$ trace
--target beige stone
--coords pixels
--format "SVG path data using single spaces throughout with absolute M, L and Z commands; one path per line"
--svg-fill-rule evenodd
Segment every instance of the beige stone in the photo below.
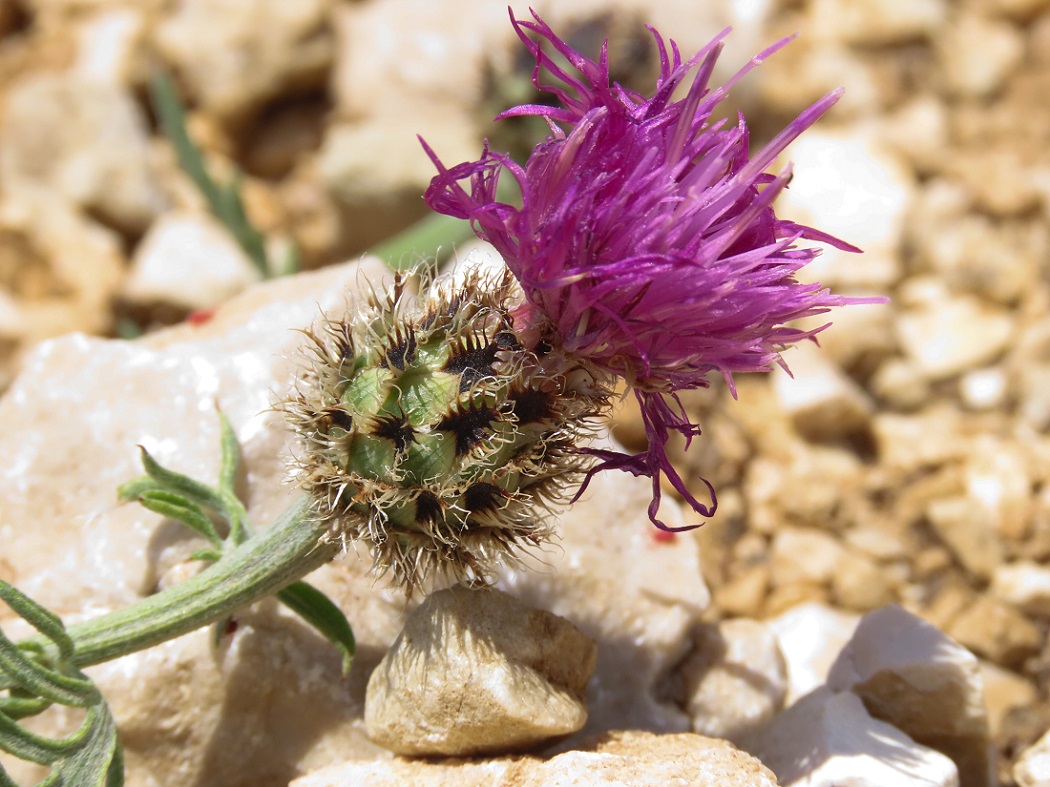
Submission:
M 949 4 L 943 0 L 927 0 L 906 4 L 883 3 L 878 0 L 814 0 L 807 5 L 813 30 L 823 37 L 868 45 L 875 43 L 892 44 L 934 34 L 948 17 Z
M 990 595 L 981 595 L 951 622 L 948 632 L 963 645 L 999 665 L 1007 667 L 1016 667 L 1042 647 L 1044 640 L 1041 630 L 1014 607 Z
M 770 549 L 771 579 L 774 586 L 784 586 L 806 582 L 817 583 L 828 583 L 836 571 L 844 550 L 838 539 L 825 532 L 813 529 L 783 528 L 774 534 Z
M 505 758 L 490 760 L 413 760 L 397 759 L 386 762 L 351 762 L 317 771 L 292 782 L 291 787 L 343 787 L 347 785 L 366 784 L 370 787 L 399 787 L 410 784 L 416 787 L 601 787 L 607 785 L 657 784 L 672 787 L 778 787 L 771 772 L 757 760 L 722 741 L 691 734 L 656 735 L 640 731 L 624 731 L 611 733 L 582 743 L 580 748 L 545 758 L 531 757 Z
M 1019 442 L 998 439 L 989 435 L 979 435 L 970 440 L 971 452 L 965 464 L 965 480 L 967 497 L 972 501 L 975 515 L 988 521 L 997 533 L 1005 537 L 1026 533 L 1031 512 L 1034 482 L 1030 456 Z
M 995 207 L 995 213 L 1012 213 L 1032 209 L 1036 200 L 1034 193 L 1013 205 L 1006 204 L 1001 196 L 996 204 L 985 190 L 999 194 L 1005 187 L 1004 181 L 1011 183 L 1021 179 L 1020 164 L 997 160 L 968 160 L 962 168 L 972 183 L 961 184 L 940 182 L 930 187 L 921 209 L 912 220 L 909 236 L 915 247 L 918 260 L 941 277 L 954 291 L 971 293 L 999 304 L 1010 306 L 1028 294 L 1039 279 L 1040 263 L 1047 251 L 1047 231 L 1044 224 L 1026 221 L 1010 221 L 973 212 L 972 205 L 975 201 Z
M 753 620 L 735 619 L 699 628 L 696 640 L 696 649 L 681 670 L 686 684 L 686 704 L 695 732 L 715 738 L 722 738 L 736 742 L 768 723 L 783 705 L 787 689 L 786 666 L 776 638 L 766 625 Z
M 856 694 L 846 691 L 837 694 L 824 686 L 808 694 L 776 718 L 773 723 L 745 743 L 745 749 L 755 755 L 775 773 L 781 787 L 834 787 L 847 784 L 862 787 L 959 787 L 959 776 L 955 764 L 941 753 L 918 744 L 897 728 L 872 717 Z
M 9 264 L 29 279 L 37 271 L 46 282 L 39 293 L 0 289 L 0 337 L 28 347 L 43 339 L 73 331 L 104 332 L 110 328 L 112 320 L 111 301 L 117 293 L 123 274 L 124 263 L 120 236 L 86 217 L 73 207 L 41 191 L 33 191 L 4 201 L 0 209 L 0 234 Z
M 841 439 L 865 430 L 868 426 L 873 406 L 867 394 L 855 383 L 817 346 L 807 342 L 786 353 L 785 358 L 791 369 L 790 374 L 779 367 L 773 373 L 773 384 L 780 403 L 800 433 L 808 439 L 819 440 Z
M 77 207 L 93 211 L 127 232 L 140 232 L 163 208 L 166 201 L 158 186 L 150 159 L 146 118 L 128 90 L 109 82 L 86 78 L 73 73 L 27 74 L 11 86 L 6 94 L 0 137 L 0 180 L 7 198 L 29 190 L 46 190 Z
M 893 585 L 887 571 L 875 561 L 862 552 L 848 548 L 840 558 L 838 566 L 831 580 L 832 595 L 837 606 L 856 612 L 866 612 L 894 601 L 895 594 Z
M 1024 54 L 1024 41 L 1016 27 L 1006 22 L 986 18 L 976 14 L 963 12 L 940 31 L 934 40 L 939 62 L 948 88 L 957 95 L 968 97 L 983 97 L 992 94 L 1001 88 L 1004 82 L 1020 64 Z M 967 56 L 978 46 L 983 55 L 978 58 Z
M 763 563 L 758 565 L 749 566 L 717 588 L 715 592 L 715 606 L 728 616 L 755 617 L 759 615 L 769 587 L 769 566 Z
M 956 763 L 963 786 L 980 787 L 989 785 L 993 766 L 990 748 L 988 721 L 979 666 L 976 657 L 930 624 L 894 605 L 889 605 L 864 616 L 829 673 L 828 687 L 836 691 L 848 690 L 861 698 L 871 715 L 893 725 L 918 742 L 944 753 Z
M 415 756 L 497 754 L 526 749 L 580 730 L 588 715 L 581 696 L 593 673 L 597 656 L 596 644 L 567 620 L 527 606 L 498 590 L 456 588 L 434 592 L 407 618 L 404 629 L 370 677 L 365 702 L 365 725 L 372 741 L 398 754 Z
M 796 441 L 789 448 L 786 456 L 777 457 L 775 451 L 763 452 L 747 464 L 743 490 L 748 504 L 748 528 L 772 537 L 787 525 L 827 532 L 840 530 L 850 522 L 849 498 L 860 491 L 863 480 L 863 467 L 854 452 L 837 446 L 809 445 Z
M 982 661 L 980 665 L 982 682 L 984 687 L 984 695 L 989 721 L 989 729 L 993 739 L 998 739 L 1003 731 L 1005 718 L 1015 709 L 1036 705 L 1039 701 L 1039 693 L 1033 682 L 1013 671 L 1004 669 L 988 662 Z
M 123 295 L 130 301 L 142 304 L 167 303 L 191 310 L 213 308 L 260 279 L 261 275 L 228 231 L 210 215 L 180 211 L 166 214 L 156 221 L 136 248 L 130 272 L 123 286 Z
M 258 111 L 265 102 L 284 92 L 321 88 L 334 56 L 334 39 L 327 21 L 329 3 L 324 0 L 304 0 L 294 3 L 266 0 L 185 0 L 157 28 L 155 39 L 164 54 L 175 66 L 201 107 L 224 121 L 237 122 Z
M 898 356 L 886 360 L 877 370 L 870 383 L 871 392 L 889 409 L 901 411 L 913 411 L 927 403 L 931 394 L 931 387 L 916 365 L 907 359 Z
M 992 593 L 1027 614 L 1045 618 L 1050 617 L 1050 568 L 1032 561 L 1021 561 L 1002 565 L 996 568 L 991 588 Z
M 917 170 L 921 172 L 933 169 L 941 163 L 950 138 L 949 113 L 947 107 L 935 93 L 928 91 L 910 97 L 894 111 L 886 114 L 878 129 L 879 138 L 885 141 Z M 909 224 L 914 223 L 914 213 L 919 210 L 931 185 L 927 182 L 918 193 Z
M 979 367 L 998 358 L 1009 345 L 1014 336 L 1014 319 L 1008 311 L 982 302 L 973 296 L 958 295 L 949 298 L 939 304 L 902 310 L 898 317 L 898 336 L 906 354 L 924 376 L 934 381 L 950 377 Z
M 931 501 L 926 509 L 926 517 L 937 534 L 949 548 L 960 563 L 969 571 L 981 579 L 989 579 L 1002 558 L 1002 548 L 992 522 L 982 516 L 968 497 L 954 496 Z
M 910 474 L 942 465 L 967 455 L 968 443 L 962 433 L 962 415 L 957 409 L 942 402 L 930 406 L 917 413 L 907 414 L 880 412 L 873 417 L 872 426 L 881 467 L 886 471 Z

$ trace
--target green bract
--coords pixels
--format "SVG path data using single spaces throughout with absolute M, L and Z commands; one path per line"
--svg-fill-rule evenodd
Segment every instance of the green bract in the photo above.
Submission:
M 592 417 L 604 408 L 607 394 L 600 386 L 590 391 L 572 386 L 564 355 L 526 350 L 515 329 L 513 314 L 519 293 L 509 273 L 495 278 L 474 273 L 458 284 L 447 278 L 431 282 L 421 297 L 410 293 L 408 276 L 397 276 L 389 296 L 373 295 L 365 309 L 345 321 L 327 321 L 311 332 L 311 359 L 295 398 L 284 406 L 306 446 L 296 465 L 299 482 L 311 493 L 316 514 L 332 522 L 332 537 L 367 543 L 378 572 L 392 571 L 396 582 L 411 590 L 434 571 L 471 584 L 488 582 L 493 566 L 551 537 L 546 508 L 572 481 L 579 481 L 580 458 L 573 450 Z

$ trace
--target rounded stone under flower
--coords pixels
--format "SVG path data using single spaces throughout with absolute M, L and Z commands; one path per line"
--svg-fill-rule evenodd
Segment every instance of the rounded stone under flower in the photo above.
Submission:
M 469 272 L 460 283 L 447 278 L 424 282 L 421 296 L 411 292 L 414 276 L 398 275 L 388 295 L 373 295 L 361 311 L 340 321 L 325 321 L 309 333 L 309 359 L 295 397 L 281 406 L 304 443 L 295 470 L 298 482 L 310 494 L 315 515 L 331 522 L 330 537 L 367 545 L 377 573 L 391 572 L 396 583 L 410 591 L 435 575 L 470 584 L 487 584 L 495 567 L 551 539 L 547 508 L 581 480 L 586 458 L 574 447 L 591 432 L 592 419 L 605 410 L 607 394 L 602 386 L 579 387 L 562 353 L 541 354 L 522 345 L 512 313 L 521 293 L 509 272 L 498 277 Z

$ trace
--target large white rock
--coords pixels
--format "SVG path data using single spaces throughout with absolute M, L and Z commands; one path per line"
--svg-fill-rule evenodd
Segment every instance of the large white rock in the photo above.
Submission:
M 415 756 L 497 754 L 526 749 L 581 729 L 588 715 L 581 696 L 596 664 L 596 644 L 568 621 L 543 610 L 534 609 L 497 590 L 456 587 L 432 593 L 408 618 L 405 627 L 368 680 L 364 718 L 370 739 L 395 753 Z
M 637 730 L 611 733 L 582 743 L 579 750 L 565 752 L 549 758 L 523 757 L 482 760 L 437 761 L 396 759 L 388 762 L 352 762 L 319 770 L 294 781 L 290 787 L 345 787 L 349 785 L 367 785 L 371 787 L 547 787 L 607 787 L 611 785 L 664 785 L 674 787 L 778 787 L 771 772 L 759 762 L 726 742 L 692 734 L 655 735 Z
M 775 719 L 766 729 L 745 743 L 745 748 L 756 756 L 775 773 L 781 787 L 957 787 L 960 781 L 954 763 L 943 754 L 918 744 L 896 728 L 869 715 L 860 699 L 851 692 L 836 693 L 823 686 L 809 694 Z
M 945 753 L 957 763 L 963 787 L 983 787 L 992 783 L 992 766 L 987 713 L 979 664 L 975 656 L 932 625 L 895 605 L 889 605 L 866 615 L 861 619 L 853 636 L 831 669 L 827 685 L 834 691 L 848 690 L 860 697 L 872 716 L 894 725 L 917 741 Z
M 265 527 L 294 499 L 295 492 L 284 480 L 292 439 L 281 417 L 268 409 L 291 385 L 301 333 L 322 313 L 343 314 L 369 281 L 381 285 L 387 269 L 370 260 L 259 284 L 217 310 L 209 323 L 181 325 L 132 343 L 74 335 L 46 342 L 26 359 L 24 371 L 0 400 L 0 450 L 6 462 L 0 481 L 4 577 L 70 621 L 125 606 L 150 593 L 201 544 L 183 529 L 135 505 L 116 506 L 115 487 L 142 474 L 136 445 L 144 445 L 163 464 L 207 481 L 219 470 L 217 404 L 234 425 L 243 453 L 242 493 L 256 527 Z M 298 621 L 265 605 L 237 617 L 243 623 L 213 658 L 206 630 L 92 670 L 105 694 L 114 699 L 118 723 L 134 733 L 125 739 L 129 787 L 175 787 L 204 782 L 206 772 L 260 774 L 255 784 L 276 776 L 284 783 L 305 771 L 345 760 L 388 756 L 367 740 L 361 721 L 366 678 L 399 632 L 407 608 L 404 598 L 370 576 L 371 561 L 352 550 L 346 557 L 318 570 L 309 578 L 348 613 L 359 650 L 349 680 L 341 679 L 336 653 Z M 589 732 L 623 728 L 686 731 L 691 722 L 682 709 L 661 700 L 656 689 L 681 662 L 710 597 L 701 579 L 696 541 L 691 537 L 657 540 L 645 514 L 652 490 L 647 480 L 609 473 L 597 477 L 586 497 L 560 518 L 561 541 L 529 561 L 530 569 L 504 573 L 503 587 L 529 604 L 569 619 L 599 642 L 598 667 L 587 693 Z M 671 523 L 683 521 L 670 500 L 664 513 Z

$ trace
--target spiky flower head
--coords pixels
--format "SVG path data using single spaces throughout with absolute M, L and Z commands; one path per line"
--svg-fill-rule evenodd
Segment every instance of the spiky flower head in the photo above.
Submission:
M 712 515 L 716 503 L 700 504 L 670 464 L 665 447 L 672 430 L 689 440 L 699 433 L 674 393 L 707 385 L 710 372 L 721 374 L 733 392 L 733 373 L 768 370 L 782 362 L 779 351 L 820 331 L 788 327 L 788 321 L 823 313 L 832 307 L 869 300 L 832 295 L 818 284 L 799 283 L 794 274 L 820 252 L 805 241 L 820 241 L 851 252 L 859 250 L 818 230 L 777 217 L 771 204 L 791 179 L 790 167 L 776 175 L 766 172 L 779 154 L 837 101 L 841 91 L 832 92 L 810 107 L 753 156 L 750 152 L 748 128 L 741 114 L 735 125 L 710 117 L 733 83 L 789 41 L 781 40 L 752 59 L 724 85 L 713 88 L 708 84 L 727 30 L 684 63 L 675 43 L 668 44 L 651 28 L 661 62 L 654 93 L 647 97 L 610 82 L 607 42 L 596 63 L 570 48 L 533 12 L 534 21 L 518 21 L 510 14 L 515 30 L 536 60 L 533 85 L 557 98 L 558 106 L 530 105 L 514 107 L 496 118 L 530 115 L 546 118 L 551 135 L 534 149 L 524 166 L 485 146 L 481 159 L 448 168 L 423 144 L 439 171 L 426 193 L 426 202 L 438 212 L 470 220 L 477 235 L 495 246 L 523 287 L 528 304 L 519 317 L 570 355 L 626 381 L 638 399 L 649 442 L 648 451 L 635 455 L 592 450 L 602 461 L 594 470 L 617 468 L 653 479 L 652 521 L 669 530 L 657 517 L 662 474 L 701 515 Z M 506 203 L 497 196 L 501 174 L 508 173 L 520 189 L 520 206 Z M 672 98 L 691 72 L 693 81 L 679 101 Z M 550 47 L 569 64 L 565 69 L 545 48 Z
M 431 577 L 443 576 L 469 584 L 487 584 L 493 569 L 550 538 L 549 507 L 581 482 L 582 458 L 573 448 L 590 434 L 592 418 L 607 406 L 607 391 L 574 372 L 574 364 L 556 352 L 525 348 L 510 310 L 523 298 L 510 272 L 495 277 L 474 271 L 457 280 L 446 278 L 423 282 L 423 294 L 415 295 L 409 285 L 413 277 L 398 274 L 389 293 L 376 294 L 346 319 L 325 321 L 309 333 L 309 357 L 295 396 L 282 406 L 303 442 L 294 475 L 309 494 L 316 516 L 330 523 L 330 537 L 364 544 L 370 551 L 377 573 L 391 572 L 396 583 L 410 592 Z

